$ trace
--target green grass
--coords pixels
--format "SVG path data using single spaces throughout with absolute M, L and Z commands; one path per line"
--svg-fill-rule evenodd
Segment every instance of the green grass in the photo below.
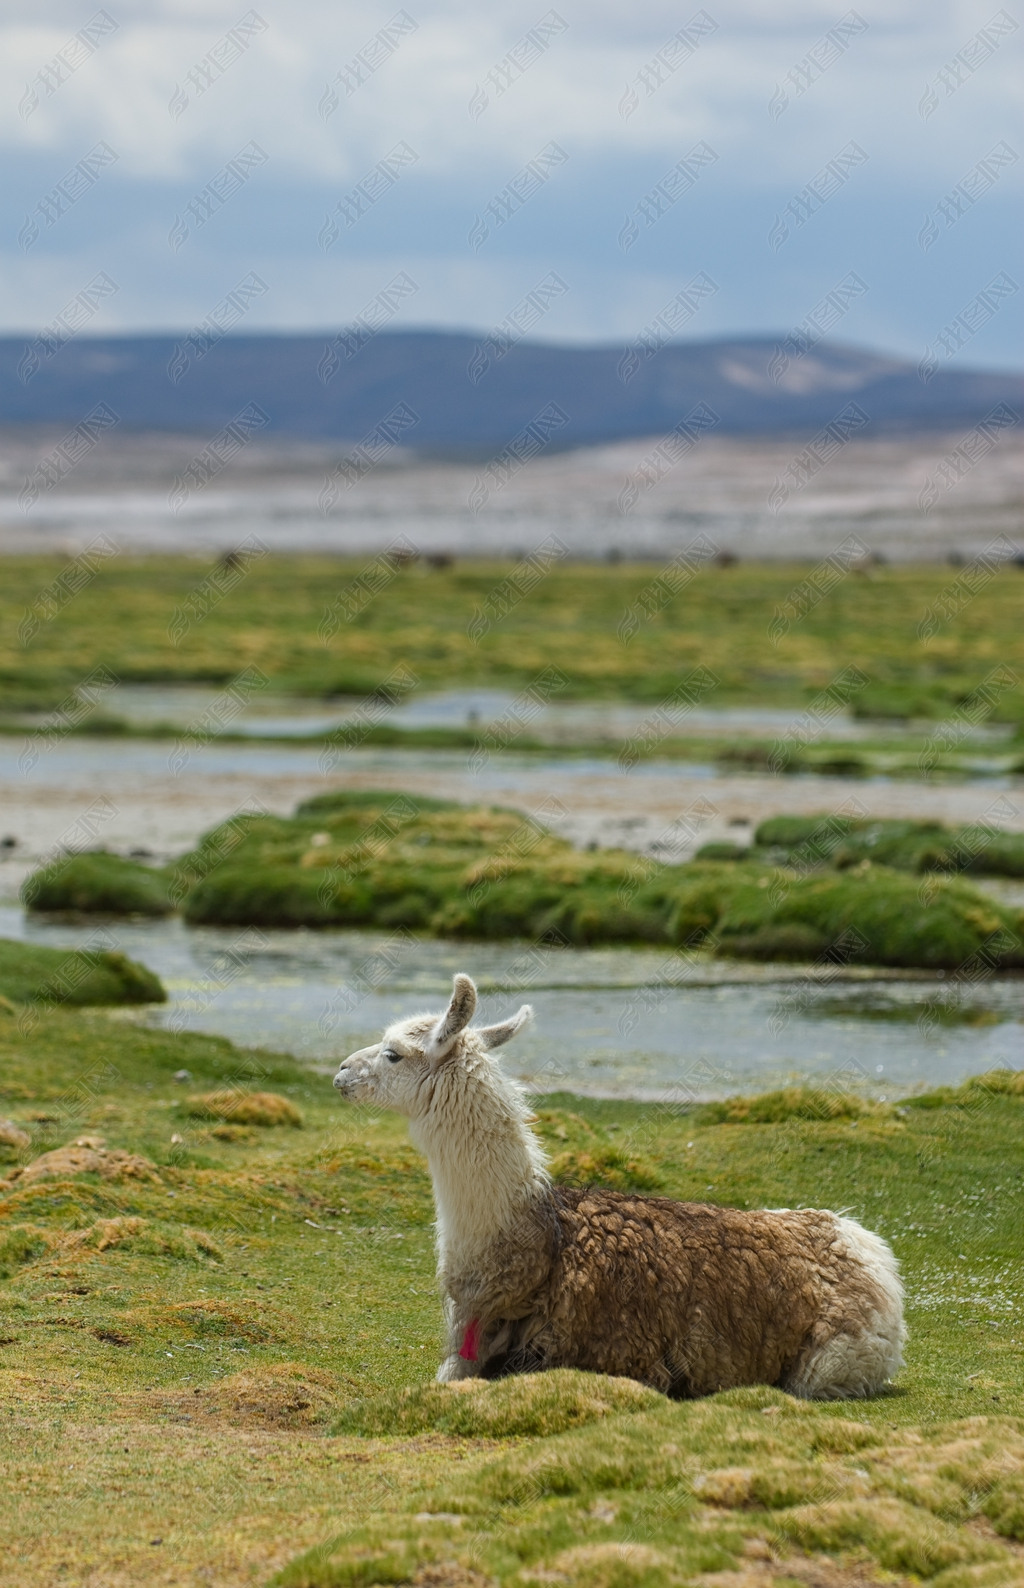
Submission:
M 761 960 L 813 960 L 832 951 L 850 963 L 942 969 L 954 968 L 981 953 L 994 968 L 1024 964 L 1024 928 L 1019 911 L 992 902 L 961 881 L 937 877 L 925 899 L 916 880 L 891 868 L 861 862 L 854 870 L 801 873 L 765 862 L 700 861 L 674 867 L 621 851 L 581 852 L 515 812 L 369 791 L 328 794 L 301 807 L 295 818 L 254 817 L 216 829 L 173 869 L 183 885 L 183 916 L 192 923 L 298 927 L 369 926 L 464 938 L 549 938 L 576 944 L 657 943 Z
M 654 943 L 757 960 L 812 961 L 830 953 L 852 964 L 953 969 L 980 955 L 991 969 L 1024 965 L 1024 918 L 1019 910 L 996 903 L 955 878 L 935 877 L 925 895 L 915 878 L 856 852 L 845 869 L 813 868 L 799 868 L 807 840 L 784 847 L 760 846 L 751 859 L 710 857 L 674 867 L 621 851 L 581 852 L 516 812 L 372 791 L 342 791 L 308 800 L 293 818 L 246 816 L 211 831 L 197 848 L 162 873 L 98 852 L 28 878 L 22 894 L 33 908 L 100 912 L 168 909 L 168 897 L 179 900 L 186 921 L 204 925 L 401 928 L 447 937 L 486 939 L 525 937 L 584 945 Z M 780 818 L 759 830 L 795 835 L 818 831 L 813 819 Z
M 866 737 L 855 742 L 824 736 L 805 746 L 782 735 L 773 739 L 694 732 L 660 735 L 660 724 L 631 738 L 589 730 L 568 736 L 558 720 L 529 732 L 512 732 L 507 740 L 486 728 L 409 727 L 387 723 L 358 728 L 355 738 L 360 748 L 391 747 L 412 750 L 458 750 L 502 756 L 505 752 L 558 759 L 613 758 L 624 771 L 642 762 L 671 760 L 719 767 L 723 773 L 760 772 L 789 776 L 801 775 L 946 779 L 1015 775 L 1024 771 L 1024 761 L 1017 736 L 993 747 L 970 742 L 939 749 L 926 731 L 909 729 L 898 741 Z M 189 723 L 138 726 L 121 717 L 88 717 L 55 733 L 57 737 L 116 737 L 146 741 L 188 738 Z M 313 734 L 225 732 L 215 735 L 218 743 L 335 749 L 348 745 L 347 729 Z M 0 718 L 0 736 L 25 737 L 23 721 Z
M 214 570 L 190 558 L 111 559 L 49 619 L 41 599 L 65 566 L 62 557 L 5 557 L 0 613 L 0 709 L 51 709 L 99 665 L 121 680 L 224 683 L 254 667 L 277 689 L 323 696 L 370 692 L 402 665 L 426 688 L 462 683 L 520 688 L 555 667 L 564 679 L 563 694 L 660 702 L 696 667 L 708 668 L 718 681 L 707 703 L 801 703 L 833 682 L 838 658 L 866 676 L 853 709 L 884 715 L 949 715 L 997 666 L 1024 674 L 1024 638 L 1019 621 L 1021 574 L 1008 566 L 989 582 L 951 623 L 920 639 L 917 626 L 956 576 L 949 568 L 885 567 L 844 579 L 773 643 L 770 632 L 778 611 L 797 612 L 790 600 L 810 569 L 776 564 L 705 568 L 675 596 L 655 565 L 558 564 L 519 601 L 510 601 L 511 564 L 470 560 L 440 571 L 415 562 L 385 579 L 379 595 L 355 601 L 356 616 L 332 623 L 325 643 L 318 632 L 326 613 L 365 570 L 366 560 L 274 556 L 254 562 L 231 590 L 202 585 Z M 1020 722 L 1024 704 L 1019 688 L 997 691 L 994 717 Z M 618 631 L 630 608 L 640 616 L 625 644 Z M 25 614 L 43 613 L 35 632 L 20 631 Z M 183 623 L 175 615 L 189 611 L 204 615 Z M 479 641 L 478 613 L 490 617 Z
M 470 684 L 532 692 L 555 701 L 606 699 L 683 708 L 647 724 L 624 741 L 597 729 L 569 733 L 557 722 L 534 721 L 529 708 L 494 731 L 467 726 L 404 727 L 371 715 L 355 729 L 360 745 L 467 751 L 618 755 L 626 766 L 659 757 L 718 764 L 725 770 L 912 777 L 1012 774 L 1022 766 L 1024 646 L 1019 626 L 1020 573 L 1008 565 L 947 624 L 920 626 L 956 576 L 945 567 L 881 567 L 868 577 L 852 574 L 805 612 L 808 566 L 768 563 L 704 568 L 675 596 L 658 565 L 559 564 L 518 598 L 513 565 L 480 559 L 437 570 L 415 562 L 358 584 L 368 564 L 350 559 L 276 556 L 254 562 L 230 589 L 221 589 L 219 571 L 189 558 L 110 559 L 67 601 L 55 583 L 66 566 L 61 558 L 6 558 L 0 620 L 0 734 L 25 734 L 22 711 L 51 712 L 42 729 L 48 739 L 76 733 L 179 738 L 188 723 L 133 725 L 99 698 L 90 711 L 76 692 L 85 681 L 225 686 L 224 701 L 210 705 L 210 732 L 258 743 L 236 732 L 239 703 L 268 691 L 340 700 L 394 687 L 398 694 Z M 771 705 L 807 708 L 811 715 L 793 735 L 710 735 L 686 718 L 687 679 L 699 669 L 701 706 Z M 829 737 L 831 714 L 845 700 L 853 716 L 909 721 L 903 739 L 870 735 L 853 743 Z M 1005 743 L 978 743 L 959 730 L 989 720 L 1018 726 Z M 934 738 L 913 718 L 952 719 L 956 731 Z M 324 735 L 311 735 L 288 743 L 324 743 Z M 338 617 L 350 596 L 351 621 Z M 350 743 L 348 729 L 327 742 Z
M 788 866 L 850 868 L 866 861 L 913 873 L 939 872 L 1024 877 L 1024 835 L 983 825 L 945 826 L 937 821 L 885 820 L 822 814 L 818 816 L 776 816 L 761 823 L 754 834 L 754 857 L 764 862 Z
M 153 917 L 169 914 L 172 910 L 166 875 L 161 870 L 144 866 L 101 849 L 73 854 L 33 873 L 22 889 L 22 898 L 29 908 L 37 911 L 79 914 L 139 915 Z
M 926 723 L 909 724 L 898 738 L 866 733 L 855 742 L 823 733 L 805 744 L 783 732 L 772 739 L 739 730 L 736 734 L 710 733 L 698 727 L 687 733 L 685 718 L 678 720 L 675 731 L 662 733 L 664 723 L 652 715 L 630 738 L 595 725 L 570 729 L 556 718 L 522 731 L 513 717 L 495 728 L 439 726 L 415 727 L 386 722 L 358 724 L 354 732 L 344 728 L 307 734 L 274 731 L 239 732 L 226 724 L 222 733 L 214 730 L 218 743 L 343 749 L 352 741 L 362 748 L 391 747 L 412 750 L 459 750 L 500 756 L 508 750 L 520 755 L 567 758 L 614 758 L 625 771 L 642 762 L 669 760 L 717 766 L 725 773 L 741 771 L 790 776 L 805 775 L 863 777 L 874 775 L 936 779 L 1014 775 L 1024 771 L 1019 731 L 992 745 L 965 740 L 942 745 Z M 102 711 L 80 717 L 77 709 L 45 732 L 48 738 L 107 737 L 145 741 L 187 739 L 191 723 L 142 724 Z M 25 739 L 24 719 L 0 716 L 0 735 Z
M 0 1451 L 0 1481 L 19 1498 L 5 1520 L 5 1566 L 20 1588 L 99 1581 L 307 1585 L 408 1582 L 520 1584 L 528 1571 L 553 1572 L 575 1588 L 691 1583 L 700 1573 L 752 1569 L 764 1555 L 783 1584 L 800 1575 L 805 1551 L 864 1565 L 828 1582 L 859 1584 L 879 1570 L 949 1588 L 1019 1584 L 1024 1511 L 1024 1272 L 1020 1216 L 1024 1086 L 1012 1071 L 910 1102 L 866 1106 L 806 1091 L 687 1109 L 554 1096 L 538 1101 L 538 1128 L 566 1177 L 655 1184 L 661 1194 L 740 1206 L 817 1205 L 844 1208 L 893 1241 L 907 1280 L 911 1337 L 906 1368 L 893 1392 L 863 1404 L 804 1405 L 772 1389 L 741 1390 L 694 1403 L 673 1403 L 630 1383 L 565 1372 L 456 1390 L 431 1384 L 440 1346 L 428 1176 L 399 1119 L 340 1104 L 328 1082 L 286 1056 L 242 1051 L 217 1038 L 160 1032 L 98 1011 L 44 1010 L 28 1032 L 0 1008 L 0 1108 L 33 1138 L 29 1149 L 0 1148 L 0 1414 L 17 1433 Z M 193 1095 L 274 1093 L 302 1111 L 303 1129 L 225 1126 L 189 1114 Z M 148 1163 L 145 1173 L 64 1173 L 20 1185 L 15 1170 L 81 1136 Z
M 23 1004 L 66 1004 L 70 1006 L 142 1004 L 166 1001 L 166 994 L 158 978 L 143 965 L 114 950 L 65 950 L 0 938 L 0 998 Z

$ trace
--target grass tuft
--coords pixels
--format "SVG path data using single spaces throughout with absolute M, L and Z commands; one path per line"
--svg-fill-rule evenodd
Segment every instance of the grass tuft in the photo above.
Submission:
M 350 1392 L 332 1372 L 300 1362 L 290 1361 L 246 1368 L 209 1385 L 197 1388 L 175 1401 L 190 1413 L 238 1427 L 273 1429 L 303 1429 L 325 1424 Z
M 0 990 L 8 1000 L 23 1004 L 65 1004 L 71 1006 L 134 1004 L 165 1002 L 167 995 L 158 977 L 141 964 L 116 951 L 64 950 L 8 939 L 0 939 Z
M 376 1436 L 411 1436 L 431 1429 L 461 1437 L 510 1438 L 547 1437 L 609 1417 L 652 1409 L 662 1401 L 657 1393 L 629 1380 L 558 1370 L 549 1373 L 514 1376 L 492 1383 L 468 1379 L 455 1385 L 430 1383 L 366 1399 L 349 1406 L 333 1425 L 334 1431 Z
M 10 1227 L 0 1246 L 0 1278 L 9 1278 L 21 1267 L 45 1256 L 72 1263 L 117 1249 L 141 1256 L 164 1257 L 186 1262 L 223 1261 L 223 1246 L 205 1231 L 182 1227 L 178 1228 L 137 1216 L 122 1216 L 99 1220 L 87 1227 L 64 1232 L 28 1225 Z
M 33 1262 L 50 1248 L 50 1239 L 47 1230 L 31 1225 L 14 1225 L 6 1229 L 0 1236 L 0 1279 L 6 1280 L 12 1277 L 22 1265 Z
M 5 1149 L 7 1154 L 20 1154 L 30 1147 L 31 1143 L 30 1135 L 9 1119 L 0 1118 L 0 1149 Z
M 851 1554 L 877 1563 L 883 1570 L 929 1579 L 950 1568 L 995 1557 L 999 1551 L 961 1536 L 961 1531 L 898 1500 L 874 1498 L 869 1501 L 839 1501 L 797 1509 L 779 1516 L 777 1522 L 780 1534 L 803 1549 L 835 1555 Z
M 32 874 L 22 887 L 22 900 L 30 910 L 41 912 L 158 917 L 172 912 L 165 873 L 101 849 L 68 856 Z
M 288 1126 L 298 1129 L 302 1124 L 302 1113 L 288 1098 L 269 1092 L 251 1092 L 224 1090 L 189 1097 L 183 1106 L 187 1115 L 193 1118 L 223 1120 L 235 1126 L 258 1126 L 265 1127 Z M 228 1139 L 238 1139 L 233 1133 Z
M 806 871 L 766 866 L 763 860 L 699 861 L 674 867 L 613 850 L 583 853 L 515 812 L 344 790 L 291 819 L 267 816 L 213 830 L 177 867 L 176 875 L 190 880 L 181 904 L 186 919 L 198 924 L 401 928 L 452 937 L 558 939 L 574 944 L 647 943 L 692 947 L 705 942 L 724 954 L 761 960 L 807 960 L 838 951 L 847 963 L 953 969 L 980 953 L 993 968 L 1024 964 L 1022 913 L 994 902 L 959 880 L 937 877 L 926 899 L 913 876 L 865 861 L 852 870 Z
M 1024 1543 L 1024 1477 L 1018 1472 L 1007 1477 L 997 1485 L 994 1491 L 985 1501 L 984 1514 L 992 1522 L 997 1534 Z
M 178 1227 L 136 1216 L 127 1216 L 98 1221 L 87 1229 L 73 1232 L 59 1239 L 56 1250 L 63 1257 L 83 1256 L 94 1252 L 98 1254 L 117 1248 L 143 1256 L 166 1257 L 185 1262 L 224 1261 L 224 1250 L 220 1242 L 203 1230 L 185 1227 Z
M 768 1124 L 796 1120 L 808 1121 L 858 1118 L 869 1112 L 881 1112 L 879 1105 L 870 1104 L 852 1094 L 835 1093 L 804 1086 L 792 1086 L 777 1091 L 749 1096 L 738 1096 L 702 1105 L 700 1115 L 706 1123 L 739 1124 Z
M 656 1191 L 665 1185 L 664 1176 L 654 1163 L 640 1155 L 624 1151 L 614 1146 L 600 1147 L 590 1149 L 570 1150 L 555 1155 L 550 1165 L 553 1178 L 560 1183 L 573 1186 L 604 1186 L 617 1190 Z
M 40 1155 L 21 1167 L 10 1172 L 9 1179 L 16 1179 L 18 1190 L 42 1180 L 62 1180 L 81 1174 L 95 1174 L 105 1181 L 148 1181 L 160 1184 L 161 1180 L 155 1164 L 141 1155 L 119 1149 L 107 1150 L 101 1138 L 83 1138 L 76 1142 Z

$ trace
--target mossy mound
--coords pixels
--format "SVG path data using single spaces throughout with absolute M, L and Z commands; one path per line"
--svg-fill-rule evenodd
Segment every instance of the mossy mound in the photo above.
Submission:
M 917 882 L 901 872 L 874 865 L 859 872 L 766 875 L 755 866 L 731 867 L 736 882 L 714 928 L 722 952 L 740 957 L 767 960 L 827 959 L 840 963 L 952 969 L 979 955 L 990 970 L 1024 964 L 1021 912 L 1005 909 L 975 892 L 968 884 L 937 878 L 925 899 Z
M 331 1431 L 378 1436 L 407 1436 L 431 1430 L 466 1437 L 508 1438 L 539 1437 L 559 1433 L 618 1414 L 649 1410 L 661 1404 L 661 1396 L 631 1380 L 587 1374 L 559 1368 L 546 1373 L 518 1375 L 492 1382 L 472 1378 L 452 1385 L 432 1383 L 376 1396 L 353 1404 L 344 1411 Z
M 62 1256 L 87 1255 L 121 1247 L 138 1255 L 172 1258 L 181 1262 L 202 1263 L 206 1261 L 223 1262 L 224 1251 L 220 1242 L 204 1230 L 136 1216 L 125 1216 L 100 1221 L 84 1231 L 76 1231 L 64 1236 L 57 1247 Z
M 929 1579 L 954 1567 L 998 1557 L 1001 1551 L 979 1549 L 969 1537 L 957 1536 L 953 1529 L 936 1527 L 934 1517 L 901 1499 L 875 1496 L 862 1500 L 835 1500 L 823 1504 L 800 1506 L 777 1514 L 778 1534 L 808 1552 L 841 1555 L 856 1550 L 873 1557 L 885 1572 L 911 1576 L 913 1580 Z M 965 1574 L 960 1580 L 967 1583 L 973 1579 Z M 1007 1576 L 997 1579 L 1008 1584 Z
M 35 1225 L 21 1224 L 10 1226 L 0 1234 L 0 1280 L 9 1280 L 24 1266 L 33 1262 L 48 1251 L 55 1242 L 50 1231 Z
M 613 1146 L 597 1146 L 591 1149 L 569 1150 L 556 1155 L 551 1162 L 551 1172 L 554 1179 L 560 1183 L 575 1186 L 603 1186 L 618 1190 L 654 1191 L 663 1188 L 664 1178 L 656 1165 L 642 1155 L 627 1152 Z
M 297 817 L 315 817 L 360 809 L 370 805 L 377 805 L 386 808 L 400 801 L 404 812 L 431 812 L 460 809 L 457 802 L 415 794 L 397 793 L 389 790 L 333 790 L 312 797 L 299 803 L 295 813 Z
M 484 1461 L 467 1483 L 463 1471 L 348 1534 L 304 1554 L 271 1580 L 281 1588 L 364 1588 L 382 1583 L 447 1584 L 559 1581 L 592 1588 L 678 1588 L 719 1581 L 744 1588 L 773 1584 L 865 1585 L 883 1580 L 1008 1588 L 1020 1582 L 1020 1562 L 1002 1539 L 1013 1538 L 1019 1525 L 1021 1435 L 1014 1419 L 977 1417 L 956 1423 L 880 1428 L 802 1406 L 775 1390 L 734 1390 L 681 1410 L 666 1401 L 518 1442 Z M 417 1570 L 431 1545 L 442 1566 Z M 483 1568 L 473 1579 L 452 1558 Z M 996 1530 L 977 1524 L 980 1509 Z
M 841 838 L 850 833 L 855 825 L 854 819 L 846 816 L 824 814 L 819 816 L 802 816 L 779 815 L 768 819 L 759 824 L 754 833 L 754 843 L 761 848 L 776 848 L 792 850 L 808 842 L 825 830 Z
M 84 914 L 162 916 L 171 913 L 173 906 L 168 894 L 167 876 L 164 872 L 99 849 L 69 856 L 32 874 L 22 887 L 22 901 L 33 911 Z
M 474 807 L 393 792 L 340 790 L 306 801 L 292 819 L 249 814 L 214 829 L 173 867 L 159 873 L 100 851 L 74 857 L 27 880 L 23 895 L 34 909 L 160 914 L 179 902 L 186 919 L 196 924 L 403 929 L 453 937 L 550 939 L 578 945 L 656 943 L 714 948 L 733 957 L 778 961 L 830 959 L 847 963 L 949 969 L 983 954 L 989 970 L 1024 965 L 1022 914 L 981 897 L 956 875 L 986 870 L 1024 876 L 1024 836 L 928 823 L 859 821 L 848 817 L 777 817 L 760 824 L 753 849 L 710 844 L 689 864 L 671 867 L 615 850 L 581 852 L 515 810 Z M 938 873 L 923 886 L 908 874 Z
M 1024 1099 L 1024 1070 L 998 1069 L 971 1077 L 958 1086 L 943 1086 L 908 1097 L 905 1102 L 910 1107 L 927 1110 L 943 1109 L 949 1106 L 975 1108 L 994 1096 L 1008 1096 Z
M 924 898 L 918 883 L 900 871 L 873 865 L 842 872 L 769 869 L 764 860 L 700 861 L 681 866 L 653 863 L 621 851 L 580 852 L 521 814 L 492 808 L 465 808 L 393 795 L 344 792 L 291 819 L 264 816 L 213 831 L 179 869 L 198 877 L 182 904 L 186 920 L 204 924 L 400 928 L 453 937 L 552 939 L 577 945 L 651 943 L 708 947 L 733 956 L 766 960 L 807 960 L 825 956 L 851 963 L 953 969 L 984 950 L 991 968 L 1024 964 L 1024 933 L 1018 913 L 978 896 L 967 884 L 937 878 Z M 215 853 L 226 855 L 220 864 L 208 864 Z
M 776 816 L 761 823 L 754 834 L 755 856 L 786 866 L 850 868 L 867 860 L 899 871 L 1024 877 L 1024 833 L 1008 832 L 981 824 L 948 827 L 936 821 L 880 820 L 823 814 L 819 816 Z
M 737 861 L 749 858 L 749 847 L 729 841 L 716 841 L 705 844 L 697 850 L 694 858 L 700 861 Z
M 187 1114 L 192 1118 L 227 1121 L 234 1125 L 271 1127 L 280 1126 L 302 1127 L 302 1115 L 298 1108 L 288 1099 L 276 1093 L 224 1090 L 188 1098 L 184 1106 Z
M 31 1138 L 28 1133 L 10 1119 L 0 1117 L 0 1148 L 8 1149 L 11 1153 L 22 1153 L 31 1146 Z
M 21 1269 L 45 1256 L 54 1256 L 63 1264 L 74 1263 L 114 1250 L 120 1250 L 139 1256 L 167 1258 L 190 1263 L 221 1262 L 225 1256 L 220 1243 L 203 1230 L 173 1225 L 139 1216 L 130 1215 L 101 1219 L 84 1228 L 64 1232 L 28 1223 L 11 1225 L 0 1238 L 0 1279 L 11 1279 Z
M 275 1332 L 258 1309 L 255 1301 L 232 1304 L 216 1300 L 200 1299 L 181 1302 L 157 1310 L 159 1324 L 180 1330 L 195 1339 L 228 1337 L 262 1343 L 275 1337 Z M 140 1321 L 149 1323 L 149 1317 L 145 1313 Z
M 141 1155 L 118 1149 L 107 1149 L 100 1138 L 83 1138 L 78 1142 L 69 1144 L 38 1156 L 23 1168 L 13 1171 L 9 1178 L 17 1177 L 19 1190 L 40 1180 L 55 1179 L 63 1180 L 81 1174 L 95 1174 L 105 1181 L 147 1181 L 161 1183 L 156 1165 Z
M 143 1004 L 165 1002 L 167 995 L 158 977 L 142 965 L 117 951 L 70 950 L 56 949 L 9 939 L 0 939 L 0 991 L 18 1004 L 63 1004 L 71 1006 Z
M 228 1376 L 218 1382 L 201 1386 L 185 1396 L 173 1397 L 174 1404 L 187 1414 L 238 1427 L 278 1430 L 310 1428 L 326 1422 L 344 1400 L 345 1394 L 336 1374 L 299 1362 L 286 1362 L 252 1367 Z
M 790 1120 L 813 1121 L 818 1120 L 855 1119 L 870 1111 L 872 1106 L 853 1095 L 800 1086 L 794 1086 L 771 1092 L 750 1096 L 737 1096 L 703 1105 L 699 1114 L 702 1124 L 774 1124 Z

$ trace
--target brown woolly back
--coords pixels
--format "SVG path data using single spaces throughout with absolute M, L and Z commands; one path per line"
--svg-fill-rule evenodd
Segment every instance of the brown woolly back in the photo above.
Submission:
M 852 1341 L 872 1330 L 890 1301 L 878 1279 L 851 1249 L 836 1214 L 819 1211 L 745 1211 L 607 1191 L 557 1188 L 550 1194 L 549 1222 L 540 1217 L 536 1228 L 498 1244 L 477 1280 L 476 1295 L 456 1297 L 481 1320 L 481 1371 L 486 1375 L 563 1366 L 632 1377 L 676 1397 L 697 1396 L 745 1384 L 799 1385 L 813 1354 L 838 1339 Z

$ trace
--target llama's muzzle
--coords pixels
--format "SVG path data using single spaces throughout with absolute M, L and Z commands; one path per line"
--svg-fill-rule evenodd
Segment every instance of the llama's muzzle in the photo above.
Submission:
M 359 1084 L 367 1080 L 370 1059 L 376 1056 L 378 1049 L 374 1046 L 359 1050 L 348 1056 L 338 1069 L 333 1082 L 334 1087 L 343 1094 L 354 1091 Z

